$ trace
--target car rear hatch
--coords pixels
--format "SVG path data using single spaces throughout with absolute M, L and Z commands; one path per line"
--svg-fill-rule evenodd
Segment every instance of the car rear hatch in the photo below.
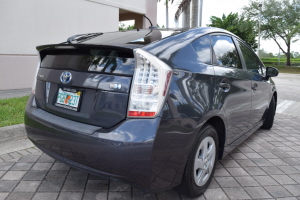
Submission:
M 58 116 L 75 121 L 102 127 L 109 128 L 117 124 L 126 118 L 128 102 L 128 98 L 131 82 L 135 67 L 133 50 L 129 48 L 125 48 L 109 46 L 74 44 L 62 44 L 58 45 L 52 45 L 40 46 L 37 48 L 40 54 L 41 62 L 37 75 L 36 90 L 35 95 L 37 104 L 41 109 Z

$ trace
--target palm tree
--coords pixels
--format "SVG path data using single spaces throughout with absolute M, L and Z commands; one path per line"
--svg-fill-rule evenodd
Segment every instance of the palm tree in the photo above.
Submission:
M 190 27 L 190 5 L 192 1 L 192 27 L 197 27 L 198 25 L 199 15 L 202 15 L 202 0 L 182 0 L 178 7 L 178 9 L 175 15 L 175 21 L 179 21 L 178 20 L 182 12 L 183 13 L 184 11 L 185 16 L 183 19 L 183 26 L 186 27 Z M 200 4 L 200 11 L 199 8 L 199 2 Z M 199 24 L 201 27 L 201 22 Z
M 166 10 L 166 28 L 169 28 L 169 13 L 168 15 L 169 9 L 168 7 L 169 1 L 172 3 L 175 1 L 173 0 L 165 0 Z M 161 0 L 158 0 L 159 3 Z

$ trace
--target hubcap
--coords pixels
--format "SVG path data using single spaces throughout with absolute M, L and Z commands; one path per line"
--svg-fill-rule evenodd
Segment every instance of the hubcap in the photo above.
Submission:
M 211 176 L 215 161 L 216 149 L 215 143 L 213 138 L 211 137 L 206 137 L 200 144 L 196 153 L 194 165 L 194 178 L 196 185 L 201 186 L 203 186 L 208 180 L 210 176 Z

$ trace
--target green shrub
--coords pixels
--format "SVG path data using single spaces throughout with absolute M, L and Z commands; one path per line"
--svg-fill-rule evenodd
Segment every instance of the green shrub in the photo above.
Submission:
M 274 65 L 278 65 L 278 58 L 261 58 L 262 62 L 267 66 Z M 300 66 L 300 60 L 299 58 L 297 59 L 291 59 L 291 65 L 294 66 Z M 280 62 L 279 65 L 285 65 L 286 63 L 286 58 L 280 58 Z

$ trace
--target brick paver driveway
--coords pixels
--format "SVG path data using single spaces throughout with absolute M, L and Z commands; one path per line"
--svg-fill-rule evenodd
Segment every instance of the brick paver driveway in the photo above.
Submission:
M 276 114 L 274 127 L 270 131 L 262 130 L 258 130 L 242 144 L 223 160 L 218 163 L 215 175 L 209 189 L 199 199 L 279 199 L 283 198 L 288 199 L 300 199 L 300 118 Z M 49 200 L 60 199 L 64 200 L 91 199 L 160 199 L 165 200 L 190 199 L 182 196 L 172 190 L 153 194 L 144 194 L 138 189 L 129 185 L 115 181 L 102 179 L 94 176 L 71 168 L 66 165 L 51 158 L 34 148 L 11 153 L 0 156 L 0 200 L 4 199 L 8 200 L 15 199 L 25 200 L 29 199 L 40 200 Z

